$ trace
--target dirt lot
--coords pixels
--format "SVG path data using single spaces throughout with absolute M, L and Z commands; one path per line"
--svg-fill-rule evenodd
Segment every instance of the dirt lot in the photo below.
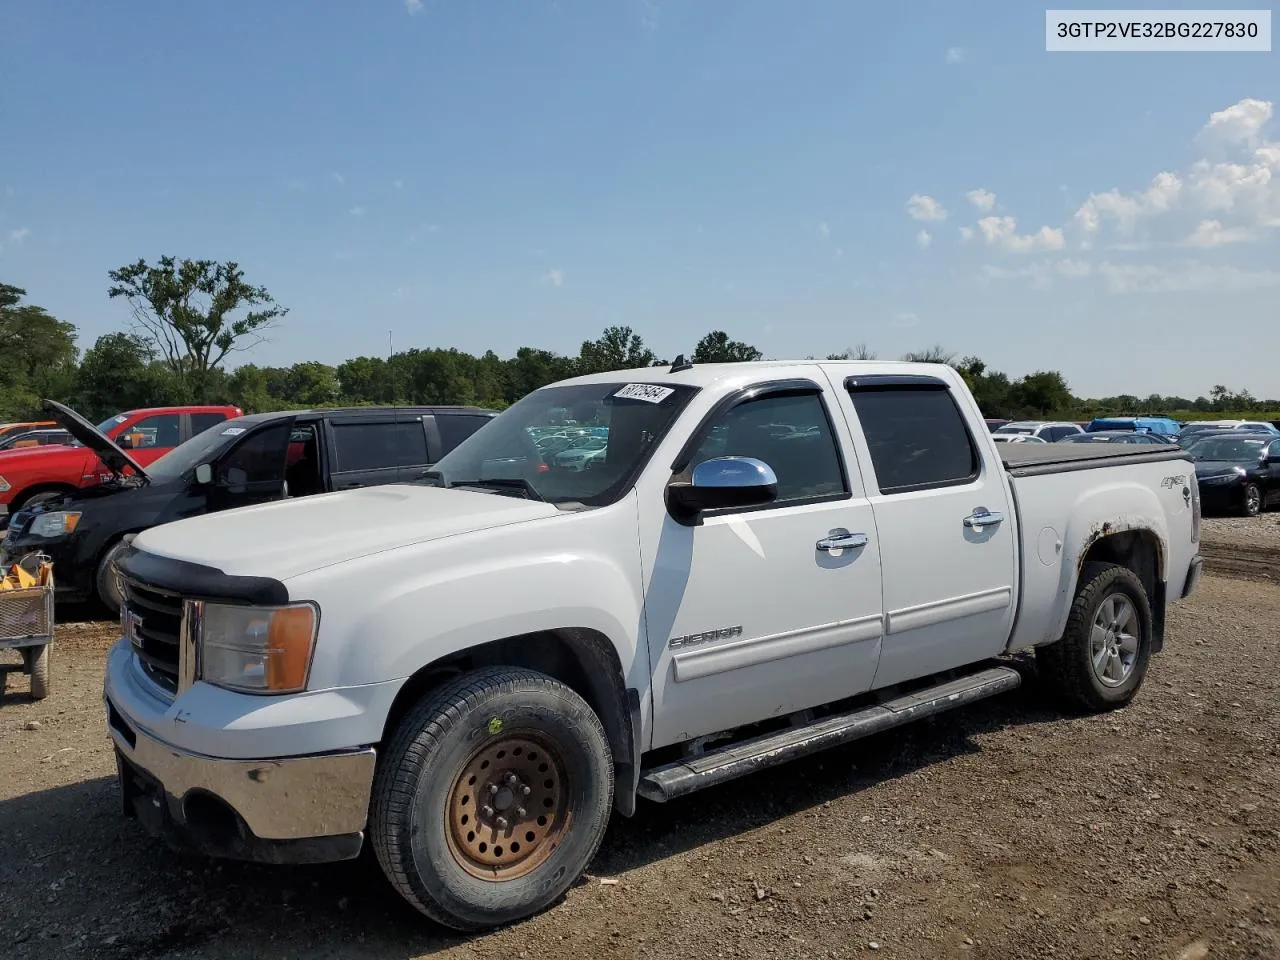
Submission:
M 1017 693 L 661 807 L 644 803 L 633 821 L 616 819 L 589 876 L 554 910 L 519 926 L 479 938 L 447 937 L 404 907 L 368 860 L 322 868 L 270 868 L 181 858 L 162 849 L 121 816 L 100 705 L 102 657 L 114 634 L 111 623 L 67 623 L 53 651 L 55 694 L 40 704 L 27 700 L 25 678 L 15 677 L 0 705 L 0 956 L 8 958 L 320 958 L 507 957 L 688 957 L 1108 958 L 1280 958 L 1280 587 L 1280 516 L 1208 522 L 1204 546 L 1212 557 L 1250 557 L 1249 545 L 1270 542 L 1262 563 L 1228 571 L 1254 580 L 1208 576 L 1195 597 L 1172 613 L 1166 652 L 1155 660 L 1147 685 L 1132 708 L 1106 716 L 1066 718 L 1047 705 L 1033 679 Z

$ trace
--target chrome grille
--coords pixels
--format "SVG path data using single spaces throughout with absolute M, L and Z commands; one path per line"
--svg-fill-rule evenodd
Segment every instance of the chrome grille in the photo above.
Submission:
M 183 601 L 181 597 L 121 575 L 120 582 L 122 592 L 121 623 L 124 636 L 129 639 L 144 672 L 161 688 L 173 696 L 178 692 L 180 675 L 180 646 L 183 622 Z

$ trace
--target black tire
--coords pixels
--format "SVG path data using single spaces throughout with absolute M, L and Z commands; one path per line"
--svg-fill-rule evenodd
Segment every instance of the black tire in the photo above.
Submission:
M 1249 482 L 1243 485 L 1241 493 L 1241 513 L 1247 517 L 1256 517 L 1262 512 L 1262 492 L 1256 483 Z
M 48 697 L 51 687 L 49 673 L 50 650 L 48 643 L 39 646 L 22 648 L 22 654 L 25 669 L 30 674 L 30 694 L 33 700 L 42 700 Z
M 10 507 L 10 512 L 15 513 L 22 508 L 58 498 L 74 492 L 73 488 L 54 488 L 38 490 L 22 495 L 13 502 Z
M 136 535 L 131 533 L 125 535 L 105 551 L 99 562 L 95 577 L 95 591 L 100 602 L 112 613 L 118 615 L 122 602 L 118 585 L 112 571 L 112 565 L 128 548 Z
M 1128 568 L 1110 563 L 1090 562 L 1083 565 L 1076 594 L 1062 639 L 1036 649 L 1036 658 L 1040 673 L 1063 699 L 1073 706 L 1091 712 L 1101 712 L 1125 706 L 1135 697 L 1145 678 L 1151 653 L 1152 617 L 1150 602 L 1140 579 Z M 1104 604 L 1113 596 L 1128 600 L 1137 623 L 1127 632 L 1137 640 L 1131 666 L 1120 682 L 1104 682 L 1094 664 L 1093 630 Z M 1105 661 L 1114 664 L 1114 657 Z
M 613 762 L 605 730 L 590 706 L 564 683 L 529 669 L 498 667 L 473 671 L 428 694 L 409 711 L 392 735 L 375 777 L 370 817 L 371 844 L 384 873 L 399 893 L 419 911 L 442 925 L 461 931 L 478 931 L 524 919 L 552 905 L 579 878 L 597 852 L 608 825 L 614 790 Z M 475 780 L 479 759 L 508 743 L 546 744 L 545 758 L 525 749 L 521 763 L 537 757 L 546 776 L 531 796 L 524 783 L 494 796 L 492 808 L 480 796 L 489 797 L 486 785 Z M 523 860 L 507 870 L 507 878 L 482 877 L 483 866 L 470 858 L 486 848 L 482 841 L 467 847 L 457 822 L 468 823 L 464 810 L 474 811 L 476 832 L 466 834 L 465 841 L 493 839 L 489 853 L 516 855 L 510 840 L 536 837 L 532 828 L 546 831 L 547 840 L 526 844 Z M 514 822 L 501 831 L 492 822 L 506 812 Z M 551 803 L 552 787 L 558 799 L 550 816 L 533 816 Z M 523 801 L 510 800 L 522 790 L 534 812 L 526 815 Z M 505 784 L 508 772 L 496 761 L 491 768 Z M 468 795 L 466 783 L 475 783 L 476 795 Z

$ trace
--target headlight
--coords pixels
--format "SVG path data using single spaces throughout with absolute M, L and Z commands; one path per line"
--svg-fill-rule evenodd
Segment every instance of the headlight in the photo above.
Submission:
M 254 693 L 289 693 L 306 689 L 320 612 L 312 602 L 273 607 L 229 605 L 205 602 L 200 615 L 199 640 L 200 679 L 225 688 Z
M 67 535 L 75 530 L 81 517 L 81 513 L 77 511 L 55 511 L 37 515 L 28 530 L 29 535 L 45 538 L 53 538 Z

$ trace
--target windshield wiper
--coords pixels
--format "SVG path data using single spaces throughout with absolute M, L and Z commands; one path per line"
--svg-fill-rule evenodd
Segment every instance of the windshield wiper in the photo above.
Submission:
M 545 498 L 524 478 L 489 478 L 463 481 L 455 481 L 448 486 L 453 487 L 469 487 L 490 488 L 504 493 L 509 490 L 522 492 L 526 498 L 545 502 Z

